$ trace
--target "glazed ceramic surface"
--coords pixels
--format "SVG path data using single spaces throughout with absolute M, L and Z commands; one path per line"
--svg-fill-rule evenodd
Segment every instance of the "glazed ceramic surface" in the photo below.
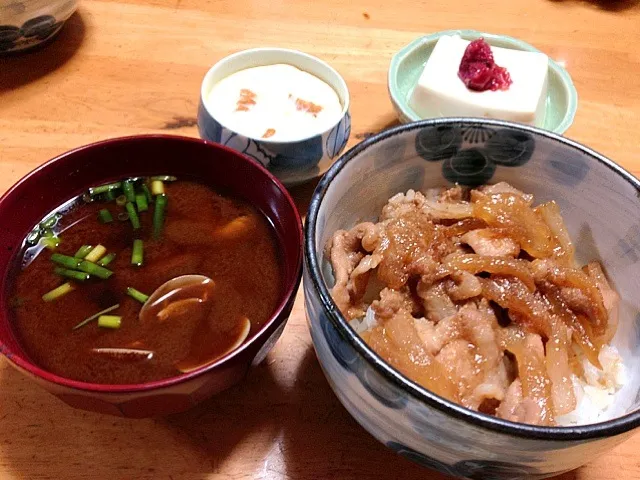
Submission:
M 77 0 L 0 0 L 0 54 L 28 49 L 38 45 L 54 37 L 60 30 L 67 19 L 75 12 L 77 5 Z
M 262 361 L 282 333 L 294 301 L 302 270 L 302 232 L 301 221 L 294 203 L 282 185 L 260 165 L 230 149 L 193 138 L 166 136 L 139 136 L 106 141 L 80 148 L 57 157 L 29 174 L 0 198 L 0 225 L 4 226 L 0 240 L 0 350 L 13 366 L 70 405 L 79 408 L 129 417 L 145 417 L 182 411 L 243 379 L 249 367 Z M 33 364 L 20 346 L 12 331 L 9 304 L 9 292 L 24 237 L 41 219 L 64 202 L 86 191 L 89 187 L 133 176 L 146 176 L 160 173 L 174 175 L 180 178 L 196 180 L 237 195 L 261 210 L 274 226 L 280 243 L 283 284 L 280 302 L 270 319 L 239 348 L 216 362 L 187 374 L 165 380 L 133 385 L 108 385 L 84 383 L 63 378 L 46 371 Z
M 422 119 L 409 105 L 409 98 L 437 42 L 442 36 L 453 35 L 458 35 L 467 40 L 474 40 L 482 37 L 492 46 L 524 51 L 539 52 L 536 48 L 520 40 L 508 36 L 491 34 L 472 30 L 449 30 L 418 38 L 402 49 L 392 58 L 388 74 L 388 89 L 391 100 L 401 122 L 406 123 Z M 570 76 L 560 64 L 549 58 L 548 85 L 548 91 L 544 124 L 541 128 L 560 134 L 564 133 L 572 123 L 577 109 L 578 99 L 577 93 Z
M 398 127 L 372 137 L 343 155 L 322 179 L 313 196 L 306 224 L 304 286 L 306 311 L 316 353 L 331 387 L 347 410 L 370 433 L 393 450 L 425 466 L 452 475 L 475 479 L 542 479 L 575 468 L 604 453 L 630 436 L 632 430 L 640 425 L 640 401 L 637 361 L 640 356 L 640 309 L 638 264 L 640 255 L 640 182 L 605 157 L 561 137 L 541 130 L 498 121 L 466 119 L 436 119 Z M 412 382 L 381 360 L 355 333 L 337 309 L 329 293 L 334 279 L 323 249 L 334 231 L 376 218 L 387 199 L 398 192 L 448 186 L 456 182 L 468 186 L 505 181 L 536 197 L 536 202 L 557 201 L 576 246 L 579 261 L 600 259 L 622 299 L 620 326 L 614 341 L 632 375 L 620 394 L 629 400 L 618 405 L 620 416 L 616 420 L 580 427 L 539 427 L 513 423 L 466 409 L 439 397 Z
M 298 184 L 316 177 L 324 173 L 346 146 L 351 130 L 351 119 L 349 111 L 349 94 L 346 84 L 340 75 L 330 66 L 316 57 L 298 51 L 275 48 L 259 48 L 239 52 L 224 58 L 210 69 L 202 83 L 198 113 L 198 125 L 200 137 L 227 146 L 243 153 L 265 166 L 287 186 Z M 274 64 L 276 63 L 290 64 L 319 78 L 331 86 L 336 92 L 343 106 L 341 117 L 333 127 L 328 130 L 298 141 L 282 142 L 247 137 L 227 128 L 214 118 L 207 107 L 206 97 L 217 82 L 238 71 L 253 67 Z

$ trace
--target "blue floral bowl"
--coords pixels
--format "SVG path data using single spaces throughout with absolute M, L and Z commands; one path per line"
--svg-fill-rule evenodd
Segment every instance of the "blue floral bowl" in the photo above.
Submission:
M 613 162 L 579 144 L 549 132 L 530 127 L 493 120 L 467 119 L 431 119 L 390 129 L 364 141 L 340 158 L 321 180 L 313 196 L 305 228 L 304 294 L 307 316 L 316 353 L 330 385 L 346 409 L 371 434 L 394 451 L 422 465 L 451 475 L 473 479 L 541 479 L 577 468 L 628 438 L 640 423 L 640 393 L 636 374 L 619 393 L 628 401 L 613 420 L 578 427 L 543 427 L 514 423 L 466 409 L 424 389 L 391 367 L 363 342 L 340 313 L 329 293 L 334 279 L 323 249 L 334 231 L 367 220 L 375 220 L 388 198 L 400 191 L 446 186 L 456 182 L 469 186 L 505 181 L 543 201 L 557 201 L 576 245 L 579 260 L 600 259 L 621 296 L 620 325 L 613 342 L 618 348 L 630 373 L 639 371 L 633 360 L 640 359 L 640 276 L 638 270 L 640 251 L 640 182 Z
M 338 72 L 320 59 L 299 51 L 277 48 L 257 48 L 238 52 L 222 59 L 207 72 L 202 83 L 198 116 L 198 127 L 200 135 L 203 139 L 219 143 L 241 152 L 265 166 L 286 185 L 290 186 L 304 182 L 323 174 L 344 149 L 350 136 L 351 126 L 351 119 L 349 111 L 349 93 L 345 82 Z M 207 107 L 206 99 L 213 86 L 222 79 L 238 71 L 249 68 L 277 63 L 289 64 L 316 76 L 334 88 L 343 106 L 341 118 L 329 129 L 313 136 L 295 141 L 281 142 L 265 139 L 250 138 L 227 128 L 214 117 Z
M 78 0 L 0 0 L 0 56 L 28 50 L 52 40 L 61 30 L 64 24 L 69 18 L 76 11 Z

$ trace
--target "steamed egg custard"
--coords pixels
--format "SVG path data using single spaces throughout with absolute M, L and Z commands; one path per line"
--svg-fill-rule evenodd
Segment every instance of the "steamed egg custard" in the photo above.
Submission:
M 211 114 L 223 125 L 229 129 L 251 138 L 279 141 L 295 141 L 324 132 L 334 126 L 341 118 L 343 106 L 335 90 L 329 85 L 317 77 L 288 64 L 276 64 L 250 68 L 236 72 L 223 79 L 214 85 L 207 99 L 207 104 Z

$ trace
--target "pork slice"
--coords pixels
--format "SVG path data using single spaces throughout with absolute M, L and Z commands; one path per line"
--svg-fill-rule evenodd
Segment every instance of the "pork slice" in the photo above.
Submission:
M 511 384 L 507 390 L 504 399 L 496 410 L 496 416 L 508 420 L 515 422 L 537 425 L 543 424 L 542 409 L 532 398 L 523 398 L 522 385 L 519 379 L 515 379 Z
M 374 252 L 375 250 L 380 248 L 380 244 L 383 240 L 381 236 L 382 232 L 380 224 L 374 224 L 371 222 L 362 222 L 351 229 L 352 235 L 361 240 L 361 245 L 364 250 L 368 252 Z
M 426 318 L 434 322 L 438 322 L 444 319 L 456 314 L 458 308 L 447 294 L 443 282 L 439 282 L 427 287 L 425 287 L 419 280 L 416 291 L 422 302 Z
M 552 259 L 539 259 L 531 262 L 531 269 L 536 283 L 543 293 L 555 287 L 560 288 L 559 292 L 562 299 L 572 311 L 578 314 L 584 314 L 591 323 L 597 336 L 603 335 L 607 331 L 608 323 L 608 313 L 605 307 L 602 294 L 595 279 L 580 269 L 562 266 Z
M 478 373 L 472 386 L 473 388 L 465 398 L 464 404 L 470 408 L 478 410 L 485 400 L 494 400 L 499 401 L 503 399 L 508 385 L 508 376 L 503 360 L 504 354 L 497 335 L 498 323 L 493 311 L 481 302 L 481 309 L 474 302 L 468 302 L 460 308 L 457 316 L 460 320 L 463 337 L 476 347 L 476 363 L 478 367 Z
M 465 191 L 463 189 L 460 185 L 456 185 L 453 187 L 445 190 L 441 192 L 437 199 L 438 202 L 443 203 L 458 203 L 464 200 L 464 195 Z
M 458 313 L 463 327 L 465 338 L 476 346 L 479 354 L 483 357 L 484 369 L 487 372 L 495 370 L 502 361 L 503 354 L 499 344 L 499 340 L 496 331 L 499 326 L 496 318 L 494 314 L 479 310 L 473 302 L 469 302 L 461 307 Z
M 564 287 L 559 289 L 560 295 L 568 307 L 576 313 L 588 315 L 588 317 L 592 317 L 596 315 L 595 308 L 591 300 L 584 291 L 579 288 L 573 287 Z
M 516 258 L 520 252 L 520 247 L 517 242 L 500 231 L 496 229 L 488 228 L 481 228 L 466 233 L 459 239 L 464 243 L 470 246 L 476 254 L 487 256 L 506 256 Z
M 454 186 L 453 191 L 449 190 L 444 192 L 439 196 L 437 202 L 426 198 L 422 193 L 409 190 L 406 194 L 400 193 L 393 196 L 383 208 L 380 220 L 383 222 L 387 220 L 401 217 L 409 213 L 413 213 L 420 212 L 427 215 L 432 220 L 460 220 L 473 217 L 473 209 L 470 203 L 463 201 L 455 201 L 454 199 L 458 197 L 462 198 L 462 193 L 458 193 Z
M 363 339 L 383 358 L 401 372 L 421 385 L 437 394 L 454 401 L 459 401 L 456 386 L 451 382 L 447 373 L 439 362 L 424 348 L 415 328 L 416 321 L 406 309 L 400 308 L 396 313 L 378 323 L 378 325 L 363 334 Z
M 333 268 L 335 283 L 332 292 L 332 296 L 340 311 L 345 315 L 351 305 L 351 300 L 348 285 L 350 275 L 358 262 L 363 258 L 364 254 L 360 252 L 354 251 L 354 240 L 347 230 L 339 230 L 333 235 L 329 249 L 330 255 L 330 260 Z
M 371 307 L 375 314 L 377 320 L 387 320 L 391 318 L 399 312 L 403 310 L 411 313 L 414 308 L 414 302 L 409 289 L 397 290 L 385 288 L 380 293 L 380 298 L 372 303 Z
M 482 286 L 478 278 L 474 275 L 465 271 L 459 271 L 450 275 L 450 281 L 445 281 L 445 288 L 446 292 L 452 300 L 457 302 L 469 299 L 477 296 L 482 293 Z
M 474 383 L 478 373 L 478 367 L 475 358 L 475 347 L 465 339 L 459 338 L 446 344 L 436 356 L 436 360 L 441 364 L 451 381 L 458 389 L 458 393 L 461 398 L 465 397 Z
M 436 324 L 424 318 L 415 319 L 416 330 L 426 350 L 433 356 L 437 355 L 442 349 L 446 345 L 461 336 L 461 329 L 458 316 L 452 315 Z
M 391 288 L 398 289 L 404 286 L 412 275 L 419 275 L 436 267 L 432 263 L 439 260 L 447 252 L 444 233 L 439 229 L 423 214 L 419 212 L 413 212 L 388 221 L 384 225 L 384 244 L 380 251 L 382 259 L 377 270 L 378 278 Z
M 469 408 L 479 410 L 486 401 L 494 400 L 500 402 L 504 400 L 509 385 L 508 374 L 504 363 L 500 362 L 496 367 L 483 378 L 482 382 L 475 387 L 471 393 L 462 402 Z
M 401 217 L 409 213 L 414 213 L 419 211 L 426 200 L 423 194 L 409 189 L 406 193 L 399 193 L 390 198 L 387 203 L 383 208 L 379 220 L 382 222 Z

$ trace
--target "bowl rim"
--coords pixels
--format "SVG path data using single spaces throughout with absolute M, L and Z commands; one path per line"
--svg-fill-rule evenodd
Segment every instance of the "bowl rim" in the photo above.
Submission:
M 211 119 L 218 123 L 223 127 L 239 136 L 267 145 L 277 145 L 301 143 L 322 135 L 336 128 L 349 111 L 350 105 L 350 93 L 346 82 L 341 74 L 333 67 L 325 61 L 315 56 L 299 50 L 277 47 L 258 47 L 240 50 L 223 57 L 211 66 L 204 76 L 200 86 L 200 102 Z M 211 77 L 216 74 L 221 67 L 242 57 L 254 57 L 259 59 L 260 54 L 268 52 L 275 52 L 290 56 L 292 58 L 299 57 L 305 58 L 310 61 L 333 73 L 338 80 L 338 86 L 344 93 L 343 103 L 340 116 L 330 127 L 306 136 L 290 140 L 275 140 L 268 138 L 258 138 L 246 135 L 228 127 L 223 123 L 210 111 L 208 103 L 205 99 L 208 92 L 205 92 L 205 87 Z M 273 65 L 273 63 L 259 63 L 253 67 Z M 338 95 L 338 88 L 325 81 Z M 289 64 L 303 71 L 305 71 L 293 63 Z
M 229 154 L 259 170 L 282 193 L 286 203 L 294 212 L 296 226 L 295 233 L 300 247 L 294 263 L 295 273 L 291 283 L 284 285 L 279 302 L 268 319 L 249 341 L 214 362 L 195 369 L 191 372 L 155 381 L 131 384 L 102 384 L 73 380 L 53 373 L 20 356 L 8 355 L 4 344 L 0 340 L 0 353 L 10 362 L 25 370 L 36 377 L 48 382 L 83 391 L 105 393 L 119 393 L 146 392 L 177 385 L 221 367 L 252 346 L 258 338 L 271 328 L 276 329 L 288 319 L 283 314 L 292 298 L 296 295 L 302 274 L 303 260 L 302 248 L 303 244 L 303 236 L 302 221 L 296 205 L 288 191 L 276 177 L 260 164 L 242 153 L 225 146 L 199 138 L 167 134 L 139 134 L 102 140 L 78 147 L 58 155 L 35 168 L 20 179 L 0 197 L 0 210 L 7 198 L 12 195 L 42 170 L 54 168 L 55 164 L 69 157 L 84 152 L 127 143 L 161 140 L 205 145 L 211 152 L 222 150 Z M 12 331 L 8 334 L 16 336 Z
M 407 101 L 400 98 L 397 80 L 400 65 L 415 49 L 424 44 L 436 42 L 440 38 L 444 36 L 459 35 L 464 39 L 468 37 L 475 38 L 483 37 L 491 44 L 494 40 L 499 40 L 509 44 L 515 49 L 538 53 L 544 53 L 529 43 L 511 36 L 484 32 L 472 29 L 455 29 L 441 31 L 419 37 L 405 46 L 392 56 L 387 75 L 387 83 L 389 95 L 393 104 L 401 113 L 401 122 L 406 123 L 423 120 L 410 107 Z M 560 78 L 562 87 L 568 99 L 567 107 L 564 116 L 559 124 L 552 130 L 546 130 L 559 134 L 564 134 L 572 124 L 576 114 L 578 103 L 578 94 L 569 72 L 547 54 L 549 65 L 549 70 L 555 73 Z
M 346 164 L 373 145 L 397 135 L 427 127 L 449 125 L 487 126 L 518 129 L 537 136 L 542 136 L 583 153 L 607 167 L 630 184 L 640 193 L 640 181 L 619 165 L 591 149 L 565 137 L 540 128 L 499 120 L 464 117 L 446 117 L 444 118 L 428 119 L 387 129 L 361 142 L 340 157 L 323 177 L 313 193 L 305 225 L 305 268 L 309 275 L 314 291 L 318 294 L 323 310 L 342 338 L 379 374 L 419 402 L 460 420 L 466 421 L 478 427 L 508 435 L 552 441 L 577 441 L 614 436 L 640 426 L 640 409 L 608 421 L 586 425 L 545 427 L 513 422 L 471 410 L 439 396 L 414 382 L 387 363 L 371 349 L 349 325 L 331 297 L 329 290 L 322 278 L 321 269 L 315 249 L 316 224 L 321 203 L 330 185 Z

